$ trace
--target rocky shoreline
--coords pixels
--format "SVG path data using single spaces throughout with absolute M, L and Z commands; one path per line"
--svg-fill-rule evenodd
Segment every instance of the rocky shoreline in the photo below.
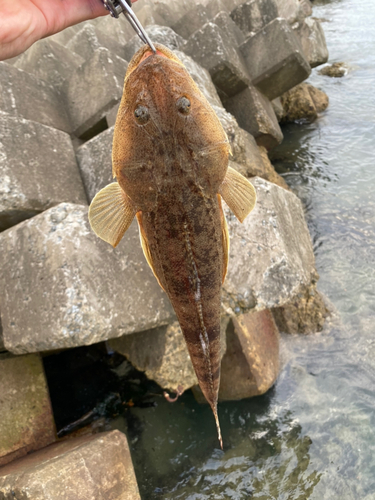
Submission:
M 113 130 L 127 64 L 140 43 L 125 19 L 114 20 L 109 16 L 75 26 L 35 44 L 25 54 L 0 64 L 1 107 L 0 120 L 0 356 L 0 416 L 0 498 L 48 499 L 64 489 L 64 500 L 82 498 L 90 483 L 90 498 L 118 500 L 140 498 L 125 434 L 116 431 L 58 440 L 42 361 L 58 351 L 104 342 L 169 392 L 192 389 L 198 401 L 202 400 L 183 338 L 169 301 L 154 279 L 141 251 L 137 228 L 133 223 L 120 246 L 113 250 L 91 232 L 87 218 L 88 204 L 100 189 L 111 182 L 111 153 Z M 228 275 L 223 288 L 222 309 L 223 350 L 220 400 L 240 399 L 265 393 L 274 384 L 279 372 L 278 333 L 313 333 L 322 330 L 328 311 L 316 287 L 318 279 L 312 246 L 301 203 L 269 162 L 268 153 L 284 139 L 279 123 L 312 121 L 329 105 L 325 93 L 304 82 L 312 68 L 325 63 L 329 56 L 320 22 L 313 18 L 310 0 L 211 0 L 195 6 L 186 0 L 141 0 L 133 7 L 153 41 L 162 43 L 175 51 L 212 105 L 228 136 L 232 151 L 231 166 L 250 179 L 257 191 L 258 205 L 242 225 L 226 210 L 231 244 Z

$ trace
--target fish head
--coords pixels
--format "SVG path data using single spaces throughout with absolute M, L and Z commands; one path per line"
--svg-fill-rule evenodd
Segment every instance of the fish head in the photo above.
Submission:
M 141 210 L 152 208 L 159 193 L 179 184 L 192 182 L 197 184 L 208 196 L 216 194 L 225 176 L 228 164 L 229 146 L 227 137 L 219 120 L 208 102 L 176 55 L 164 46 L 157 44 L 155 54 L 145 45 L 134 56 L 129 65 L 125 78 L 124 91 L 116 121 L 113 146 L 113 173 L 126 193 Z

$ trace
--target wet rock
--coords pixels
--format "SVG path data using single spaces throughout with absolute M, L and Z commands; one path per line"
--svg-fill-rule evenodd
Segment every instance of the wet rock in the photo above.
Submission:
M 64 500 L 91 499 L 122 500 L 140 500 L 140 496 L 128 445 L 125 435 L 115 429 L 115 431 L 73 439 L 55 444 L 28 456 L 19 461 L 8 465 L 0 470 L 0 496 L 5 500 L 13 500 L 18 497 L 27 500 L 42 500 L 59 499 Z
M 308 334 L 322 331 L 326 318 L 330 313 L 322 297 L 316 287 L 314 282 L 299 293 L 287 304 L 283 306 L 272 310 L 273 315 L 280 331 L 284 333 L 297 333 Z
M 277 146 L 282 141 L 283 137 L 279 124 L 271 103 L 261 92 L 251 85 L 241 92 L 235 95 L 225 101 L 225 108 L 236 117 L 238 124 L 252 135 L 253 135 L 258 145 L 266 147 L 269 150 Z
M 123 355 L 129 360 L 136 369 L 144 371 L 147 377 L 159 384 L 163 388 L 175 392 L 189 389 L 198 383 L 191 361 L 184 337 L 177 321 L 169 325 L 147 331 L 121 337 L 117 339 L 112 339 L 109 343 L 111 348 Z M 224 334 L 230 318 L 225 315 L 221 319 L 222 343 L 222 357 L 226 349 L 225 334 Z
M 318 113 L 322 112 L 327 108 L 329 103 L 328 96 L 322 91 L 306 83 L 302 83 L 284 94 L 281 98 L 281 102 L 283 106 L 284 112 L 282 120 L 284 122 L 304 121 L 313 122 L 318 117 Z
M 208 22 L 191 36 L 183 50 L 200 64 L 208 70 L 214 83 L 225 95 L 229 96 L 234 95 L 244 89 L 251 82 L 242 57 L 237 50 L 238 42 L 238 28 L 226 13 L 220 13 L 219 17 L 214 19 L 220 26 L 213 22 Z
M 0 297 L 4 344 L 9 351 L 17 354 L 87 345 L 137 331 L 141 331 L 170 323 L 175 317 L 167 297 L 159 286 L 147 264 L 140 247 L 138 229 L 134 221 L 116 250 L 97 237 L 90 228 L 87 217 L 87 207 L 66 203 L 54 207 L 0 234 Z
M 56 440 L 52 411 L 42 362 L 39 355 L 29 355 L 16 357 L 9 354 L 0 354 L 0 437 L 0 466 L 4 465 L 31 452 L 45 447 Z
M 12 116 L 23 118 L 47 125 L 66 132 L 71 132 L 72 128 L 63 95 L 45 82 L 38 79 L 34 76 L 24 71 L 14 67 L 4 62 L 0 62 L 0 108 L 3 113 L 7 113 Z
M 74 132 L 77 137 L 81 136 L 105 117 L 106 113 L 119 102 L 122 96 L 124 78 L 128 63 L 119 57 L 112 54 L 105 48 L 98 48 L 92 57 L 81 66 L 78 69 L 69 79 L 67 83 L 66 93 L 69 105 L 69 110 Z
M 72 57 L 74 57 L 76 53 L 78 58 L 82 58 L 85 62 L 92 57 L 96 49 L 104 47 L 104 48 L 108 49 L 111 54 L 121 55 L 123 48 L 120 42 L 107 34 L 102 32 L 98 27 L 98 26 L 91 23 L 84 23 L 83 27 L 70 39 L 66 46 L 69 51 L 73 52 Z
M 172 28 L 164 26 L 155 25 L 151 25 L 146 28 L 146 31 L 150 38 L 154 43 L 159 43 L 169 48 L 171 51 L 182 50 L 186 42 L 182 37 L 175 32 Z M 141 47 L 143 45 L 138 35 L 134 35 L 124 47 L 124 58 L 130 61 L 133 56 Z
M 240 47 L 253 83 L 266 97 L 271 100 L 278 97 L 291 88 L 300 83 L 308 77 L 311 72 L 311 69 L 304 55 L 300 43 L 286 21 L 283 19 L 277 18 L 253 36 L 247 39 Z
M 312 18 L 308 18 L 297 25 L 294 31 L 299 39 L 305 56 L 311 67 L 311 69 L 327 62 L 329 56 L 324 33 L 322 26 L 318 21 Z
M 53 87 L 61 89 L 64 83 L 66 78 L 70 76 L 84 61 L 78 54 L 74 54 L 67 48 L 49 39 L 44 39 L 38 41 L 33 45 L 19 58 L 15 64 L 16 67 L 34 75 L 34 76 L 47 82 Z
M 237 314 L 244 313 L 252 309 L 259 310 L 279 307 L 287 303 L 307 286 L 316 278 L 315 261 L 311 241 L 300 200 L 293 193 L 257 177 L 251 180 L 257 192 L 257 203 L 252 213 L 241 224 L 229 210 L 225 209 L 229 228 L 230 246 L 228 273 L 223 286 L 223 305 L 228 310 L 232 310 Z
M 35 122 L 13 117 L 3 114 L 0 119 L 0 232 L 26 219 L 63 201 L 70 201 L 83 204 L 87 203 L 69 135 L 60 131 Z
M 238 400 L 263 394 L 275 383 L 279 372 L 279 333 L 271 312 L 265 310 L 260 312 L 251 312 L 232 319 L 226 331 L 227 348 L 221 363 L 221 374 L 219 394 L 219 401 Z M 194 386 L 193 391 L 197 400 L 201 403 L 206 402 L 199 388 Z
M 338 78 L 342 77 L 346 75 L 348 71 L 348 68 L 346 64 L 342 62 L 338 62 L 330 65 L 328 65 L 322 68 L 318 71 L 320 75 L 321 74 L 326 76 Z
M 230 16 L 245 35 L 246 37 L 254 34 L 260 30 L 271 21 L 278 17 L 278 9 L 275 0 L 249 0 L 239 5 L 239 6 L 232 10 Z
M 159 384 L 163 388 L 175 392 L 181 387 L 186 390 L 197 384 L 197 379 L 190 358 L 187 347 L 178 322 L 175 322 L 170 325 L 147 331 L 121 337 L 110 341 L 111 348 L 123 355 L 129 360 L 136 369 L 144 371 L 147 377 Z

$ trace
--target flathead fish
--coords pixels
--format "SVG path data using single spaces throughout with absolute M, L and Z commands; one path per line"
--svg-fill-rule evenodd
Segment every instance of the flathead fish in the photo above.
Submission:
M 95 196 L 88 211 L 91 227 L 99 237 L 116 247 L 136 216 L 139 227 L 141 242 L 146 259 L 158 281 L 169 297 L 178 318 L 200 386 L 214 414 L 221 447 L 222 441 L 217 409 L 220 374 L 220 329 L 221 287 L 225 277 L 228 263 L 229 237 L 221 202 L 222 197 L 241 223 L 255 205 L 255 190 L 248 180 L 227 165 L 230 149 L 226 134 L 214 111 L 179 59 L 166 47 L 157 44 L 156 55 L 146 46 L 140 49 L 131 60 L 125 77 L 124 90 L 115 125 L 112 156 L 113 174 L 117 181 L 108 185 Z

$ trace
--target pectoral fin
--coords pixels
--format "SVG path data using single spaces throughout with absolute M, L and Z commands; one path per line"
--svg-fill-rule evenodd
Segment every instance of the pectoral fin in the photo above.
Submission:
M 109 243 L 114 247 L 116 247 L 130 225 L 136 213 L 135 207 L 130 199 L 116 182 L 110 184 L 97 193 L 91 203 L 88 214 L 90 224 L 93 230 L 100 238 Z
M 221 220 L 222 239 L 223 251 L 223 268 L 222 283 L 224 282 L 227 272 L 229 256 L 229 249 L 230 241 L 227 223 L 222 207 L 221 201 L 221 197 L 222 196 L 218 195 L 219 201 Z
M 151 253 L 149 245 L 143 226 L 142 221 L 142 217 L 141 213 L 137 213 L 137 220 L 139 227 L 140 236 L 141 244 L 145 257 L 151 269 L 159 284 L 161 288 L 165 291 L 165 287 L 162 284 L 156 272 Z
M 227 173 L 224 180 L 219 189 L 219 193 L 240 222 L 243 222 L 246 217 L 254 208 L 256 201 L 256 193 L 252 184 L 243 176 L 231 167 L 228 167 Z

